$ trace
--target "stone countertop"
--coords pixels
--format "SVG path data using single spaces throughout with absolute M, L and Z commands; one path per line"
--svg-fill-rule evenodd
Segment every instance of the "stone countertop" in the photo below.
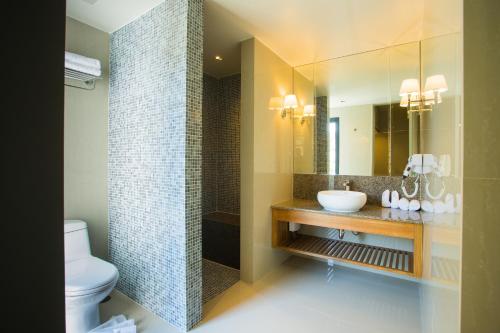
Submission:
M 270 207 L 285 210 L 298 210 L 318 213 L 337 216 L 346 216 L 356 218 L 362 218 L 386 221 L 405 223 L 421 224 L 424 223 L 423 215 L 419 212 L 410 212 L 397 209 L 385 208 L 375 205 L 366 205 L 359 211 L 350 213 L 334 212 L 326 210 L 316 201 L 312 200 L 296 199 L 291 200 L 275 204 Z

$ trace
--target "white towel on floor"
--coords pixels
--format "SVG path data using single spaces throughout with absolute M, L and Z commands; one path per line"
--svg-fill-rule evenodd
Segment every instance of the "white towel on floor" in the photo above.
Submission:
M 124 315 L 117 315 L 119 316 L 114 316 L 106 322 L 88 332 L 90 333 L 136 333 L 136 327 L 134 319 L 127 320 Z

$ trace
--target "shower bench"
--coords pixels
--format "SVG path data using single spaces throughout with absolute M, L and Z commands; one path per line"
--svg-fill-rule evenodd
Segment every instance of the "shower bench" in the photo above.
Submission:
M 418 278 L 422 276 L 422 269 L 423 225 L 418 213 L 413 215 L 414 219 L 394 217 L 390 209 L 369 205 L 365 206 L 361 211 L 354 213 L 339 213 L 324 210 L 316 201 L 294 199 L 289 201 L 272 205 L 272 246 L 292 253 L 354 264 Z M 340 240 L 293 233 L 289 231 L 289 223 L 292 223 L 359 232 L 408 239 L 413 241 L 413 252 L 368 245 Z

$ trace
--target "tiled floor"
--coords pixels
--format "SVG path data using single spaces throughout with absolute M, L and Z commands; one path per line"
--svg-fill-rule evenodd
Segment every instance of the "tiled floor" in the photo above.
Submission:
M 198 333 L 271 332 L 301 333 L 305 332 L 378 333 L 420 333 L 420 306 L 419 287 L 416 283 L 349 268 L 337 266 L 332 270 L 324 263 L 297 257 L 292 257 L 275 270 L 254 284 L 248 284 L 240 281 L 223 293 L 204 305 L 204 319 L 192 332 Z M 123 313 L 137 320 L 140 333 L 163 333 L 178 332 L 174 328 L 116 291 L 111 300 L 101 306 L 102 319 L 106 319 L 113 314 Z
M 203 302 L 204 304 L 210 300 L 223 292 L 228 289 L 240 280 L 240 274 L 239 270 L 219 264 L 209 260 L 203 259 L 203 264 L 202 268 L 203 278 L 202 282 L 203 286 Z

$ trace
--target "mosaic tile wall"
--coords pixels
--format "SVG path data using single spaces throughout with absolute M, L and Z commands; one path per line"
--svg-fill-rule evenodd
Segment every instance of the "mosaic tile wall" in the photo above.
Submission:
M 218 133 L 217 129 L 218 125 L 218 111 L 221 104 L 221 85 L 219 80 L 211 76 L 203 74 L 203 94 L 202 115 L 203 119 L 202 132 L 202 196 L 203 205 L 202 210 L 204 215 L 217 211 L 217 169 Z
M 203 203 L 203 215 L 216 211 L 238 214 L 240 213 L 240 134 L 241 78 L 240 74 L 217 79 L 205 74 L 203 85 L 204 89 L 203 96 Z
M 202 300 L 201 285 L 201 120 L 203 20 L 203 0 L 168 0 L 111 35 L 110 52 L 109 149 L 109 257 L 121 273 L 117 288 L 143 306 L 182 330 L 188 330 L 200 320 Z
M 315 146 L 316 152 L 315 151 L 316 165 L 316 173 L 321 174 L 328 174 L 328 125 L 329 121 L 328 116 L 328 100 L 327 96 L 317 96 L 316 99 L 316 142 Z
M 350 183 L 350 189 L 354 191 L 361 191 L 367 193 L 367 202 L 370 204 L 380 204 L 382 192 L 387 189 L 398 191 L 402 195 L 401 186 L 401 177 L 379 176 L 342 176 L 307 174 L 294 174 L 294 180 L 293 189 L 295 198 L 304 199 L 315 200 L 318 192 L 322 190 L 339 189 L 343 189 L 342 183 L 348 179 Z M 411 182 L 408 186 L 408 191 L 412 191 Z

